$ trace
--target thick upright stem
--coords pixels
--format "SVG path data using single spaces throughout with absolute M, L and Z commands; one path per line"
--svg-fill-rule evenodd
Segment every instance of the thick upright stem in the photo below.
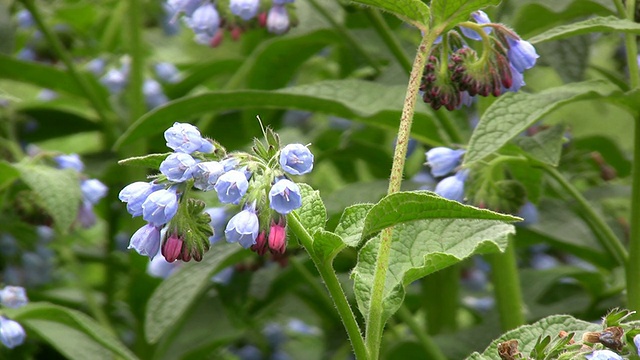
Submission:
M 495 290 L 495 296 L 500 317 L 500 323 L 503 331 L 513 329 L 525 323 L 523 312 L 523 304 L 520 284 L 513 240 L 510 240 L 508 245 L 504 253 L 489 254 L 486 257 L 491 266 L 491 275 Z
M 440 270 L 426 277 L 421 280 L 423 309 L 426 311 L 426 318 L 427 330 L 430 335 L 433 335 L 448 331 L 452 332 L 456 330 L 457 313 L 458 307 L 460 275 L 460 267 L 456 264 Z
M 389 185 L 388 195 L 399 191 L 402 180 L 408 141 L 409 141 L 412 122 L 422 76 L 429 51 L 437 35 L 435 32 L 427 32 L 418 49 L 413 65 L 406 94 L 399 127 Z M 374 360 L 378 359 L 384 325 L 383 310 L 384 291 L 390 254 L 393 228 L 386 228 L 381 233 L 381 241 L 377 256 L 372 289 L 366 332 L 366 343 L 370 358 Z

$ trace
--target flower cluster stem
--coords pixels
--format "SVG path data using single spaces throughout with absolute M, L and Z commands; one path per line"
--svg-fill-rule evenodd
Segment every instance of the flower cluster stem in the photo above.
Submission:
M 491 272 L 492 280 L 495 290 L 495 296 L 500 317 L 501 330 L 505 331 L 513 329 L 524 324 L 525 322 L 523 311 L 524 307 L 521 293 L 521 289 L 513 239 L 510 239 L 504 253 L 497 253 L 485 255 L 487 260 L 491 266 Z

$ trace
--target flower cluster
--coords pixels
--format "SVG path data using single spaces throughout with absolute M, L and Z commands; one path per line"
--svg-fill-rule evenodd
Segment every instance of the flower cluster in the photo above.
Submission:
M 11 349 L 22 344 L 24 342 L 26 335 L 25 331 L 19 323 L 0 315 L 0 341 L 7 347 Z M 13 286 L 6 286 L 2 289 L 0 289 L 0 304 L 5 307 L 10 308 L 19 308 L 26 305 L 28 302 L 25 289 L 21 287 Z
M 439 39 L 433 47 L 425 67 L 420 88 L 424 101 L 432 106 L 436 110 L 443 106 L 449 110 L 457 109 L 462 105 L 470 105 L 472 98 L 477 95 L 484 96 L 498 96 L 507 91 L 517 91 L 524 85 L 523 72 L 535 65 L 538 56 L 534 47 L 503 24 L 492 23 L 484 12 L 476 11 L 471 15 L 475 21 L 462 23 L 459 27 L 464 37 L 456 30 L 452 30 Z M 472 40 L 481 40 L 483 45 L 481 56 L 466 42 L 465 37 Z
M 302 205 L 302 198 L 299 186 L 289 179 L 287 175 L 304 175 L 313 169 L 313 156 L 306 146 L 299 144 L 291 144 L 280 149 L 278 136 L 269 129 L 265 132 L 266 145 L 256 139 L 253 149 L 255 154 L 241 152 L 229 154 L 218 144 L 202 137 L 198 129 L 190 124 L 176 123 L 164 133 L 167 144 L 174 152 L 166 156 L 159 165 L 160 173 L 150 182 L 135 182 L 125 187 L 119 194 L 120 200 L 127 203 L 127 211 L 134 216 L 141 216 L 147 223 L 132 236 L 129 247 L 153 259 L 159 250 L 167 262 L 201 260 L 204 252 L 221 238 L 222 229 L 227 242 L 236 242 L 261 254 L 269 250 L 273 253 L 284 253 L 286 246 L 286 215 Z M 204 210 L 204 202 L 189 195 L 193 188 L 204 192 L 215 191 L 219 202 L 228 206 L 238 206 L 242 209 L 223 226 L 227 216 L 226 209 L 219 210 L 215 209 Z
M 434 191 L 439 195 L 448 199 L 462 202 L 464 199 L 464 185 L 469 173 L 469 169 L 458 169 L 463 155 L 465 151 L 460 149 L 456 150 L 444 147 L 435 147 L 426 152 L 427 165 L 429 165 L 433 177 L 442 178 L 437 184 Z M 452 173 L 454 175 L 446 176 Z
M 290 28 L 296 24 L 296 20 L 291 18 L 293 8 L 286 4 L 291 4 L 295 0 L 274 0 L 270 1 L 260 0 L 232 0 L 225 2 L 214 2 L 198 0 L 168 0 L 165 7 L 173 19 L 183 14 L 184 23 L 194 31 L 196 42 L 214 47 L 218 46 L 223 39 L 224 29 L 230 32 L 232 39 L 237 40 L 245 30 L 257 27 L 265 27 L 270 32 L 278 35 L 286 33 Z

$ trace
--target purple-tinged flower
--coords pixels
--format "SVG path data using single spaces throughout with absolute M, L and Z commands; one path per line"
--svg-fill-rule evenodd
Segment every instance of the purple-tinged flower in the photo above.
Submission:
M 461 159 L 465 152 L 465 150 L 460 149 L 456 150 L 445 147 L 435 147 L 426 152 L 426 156 L 427 162 L 431 168 L 432 176 L 439 177 L 446 175 L 454 170 L 459 164 Z
M 167 62 L 161 62 L 154 65 L 154 70 L 157 77 L 162 81 L 168 83 L 177 83 L 180 79 L 180 75 L 178 70 L 175 65 Z
M 520 209 L 516 215 L 520 217 L 525 219 L 515 225 L 527 226 L 535 224 L 539 221 L 539 216 L 538 211 L 535 205 L 531 202 L 527 201 Z
M 143 213 L 143 219 L 152 224 L 159 227 L 169 222 L 177 212 L 178 208 L 178 199 L 175 190 L 168 190 L 162 189 L 154 192 L 149 195 L 142 205 Z
M 244 20 L 247 21 L 253 18 L 257 15 L 259 8 L 260 4 L 260 0 L 231 0 L 229 6 L 231 11 L 234 15 L 238 16 Z
M 257 216 L 253 207 L 248 207 L 243 210 L 231 218 L 226 227 L 225 232 L 226 241 L 231 243 L 236 242 L 245 248 L 248 248 L 255 244 L 259 231 L 259 221 Z
M 621 356 L 614 352 L 610 350 L 596 350 L 592 353 L 585 356 L 589 360 L 624 360 Z
M 116 69 L 111 69 L 104 75 L 100 78 L 100 82 L 107 88 L 110 93 L 114 94 L 118 94 L 122 92 L 127 84 L 127 77 L 126 73 L 120 70 Z
M 523 73 L 525 69 L 529 69 L 535 65 L 536 60 L 539 56 L 532 44 L 524 40 L 507 37 L 509 48 L 507 55 L 511 63 L 518 72 Z
M 239 164 L 239 160 L 233 157 L 229 157 L 221 161 L 221 163 L 223 166 L 225 172 L 227 172 L 229 171 L 237 168 Z
M 284 171 L 293 175 L 302 175 L 310 172 L 313 168 L 314 157 L 307 147 L 301 144 L 289 144 L 282 149 L 280 153 L 279 163 Z
M 124 187 L 119 194 L 119 199 L 123 202 L 127 202 L 127 211 L 133 216 L 141 216 L 143 213 L 142 205 L 150 194 L 162 187 L 161 185 L 156 185 L 152 183 L 142 182 L 135 182 Z
M 511 74 L 512 80 L 512 85 L 507 89 L 506 90 L 514 92 L 517 92 L 522 86 L 526 85 L 525 81 L 524 80 L 523 74 L 519 72 L 518 71 L 513 65 L 514 64 L 509 63 L 509 69 Z
M 143 86 L 143 93 L 145 97 L 145 102 L 148 109 L 152 109 L 162 105 L 169 101 L 166 95 L 165 95 L 161 86 L 158 82 L 152 79 L 145 79 Z
M 272 187 L 269 192 L 270 207 L 279 213 L 285 215 L 298 208 L 302 205 L 300 190 L 297 184 L 287 179 L 279 179 Z
M 20 345 L 24 342 L 26 335 L 25 331 L 19 323 L 15 321 L 8 319 L 4 317 L 0 317 L 0 340 L 4 345 L 10 349 Z
M 267 15 L 266 26 L 268 31 L 277 35 L 280 35 L 285 33 L 289 30 L 290 26 L 290 22 L 288 13 L 284 6 L 273 5 Z
M 76 220 L 82 228 L 89 228 L 95 225 L 97 221 L 96 215 L 93 209 L 93 205 L 89 200 L 84 200 L 80 205 L 77 216 Z
M 24 9 L 16 13 L 16 17 L 17 23 L 20 28 L 29 28 L 34 26 L 35 24 L 35 20 L 34 20 L 32 15 L 28 10 Z
M 143 256 L 148 256 L 152 260 L 157 253 L 160 247 L 160 229 L 152 224 L 146 224 L 135 232 L 131 238 L 128 249 L 133 249 Z
M 225 203 L 238 204 L 248 189 L 248 182 L 244 173 L 237 170 L 230 170 L 219 177 L 214 186 L 219 198 L 220 202 Z
M 96 179 L 89 179 L 81 181 L 80 185 L 82 194 L 84 198 L 92 204 L 95 204 L 107 194 L 108 189 L 103 183 Z
M 272 4 L 275 5 L 281 6 L 286 4 L 288 3 L 292 3 L 295 1 L 293 0 L 273 0 Z
M 220 162 L 214 161 L 209 161 L 205 162 L 201 162 L 195 165 L 193 169 L 194 187 L 203 191 L 209 191 L 214 189 L 214 186 L 220 176 L 225 173 L 224 167 Z
M 166 145 L 175 151 L 190 154 L 196 151 L 208 153 L 213 152 L 213 145 L 207 140 L 202 137 L 198 129 L 191 124 L 175 122 L 173 126 L 165 131 L 164 136 L 167 142 Z
M 74 153 L 74 154 L 56 156 L 54 159 L 58 165 L 59 169 L 72 169 L 78 172 L 82 172 L 84 168 L 84 165 L 79 156 L 79 155 Z
M 207 2 L 196 9 L 191 16 L 192 17 L 186 19 L 187 25 L 197 34 L 204 34 L 213 37 L 219 29 L 220 19 L 218 12 L 213 4 Z
M 183 182 L 191 178 L 195 166 L 197 161 L 188 154 L 180 152 L 170 154 L 161 164 L 159 168 L 162 174 L 166 176 L 169 181 L 176 182 Z
M 224 237 L 224 232 L 227 221 L 228 216 L 227 211 L 224 207 L 215 207 L 204 210 L 209 214 L 211 219 L 209 223 L 213 230 L 213 235 L 208 239 L 212 245 L 220 240 Z
M 269 233 L 268 242 L 269 248 L 272 253 L 284 254 L 286 248 L 286 230 L 283 220 L 276 223 L 272 221 Z
M 167 5 L 168 9 L 173 12 L 175 16 L 182 12 L 187 16 L 191 16 L 194 12 L 200 6 L 202 2 L 201 0 L 168 0 Z
M 0 292 L 0 304 L 6 307 L 11 308 L 19 308 L 26 305 L 29 301 L 27 297 L 25 289 L 23 287 L 15 286 L 5 286 Z
M 182 259 L 182 250 L 184 243 L 183 239 L 181 239 L 178 235 L 174 233 L 167 238 L 162 245 L 161 252 L 167 262 L 172 263 L 179 258 Z
M 464 200 L 464 183 L 468 175 L 469 171 L 466 169 L 458 172 L 454 175 L 443 179 L 437 184 L 435 189 L 435 193 L 445 198 L 461 202 Z
M 484 24 L 491 23 L 491 21 L 486 13 L 480 10 L 479 10 L 472 13 L 471 15 L 475 20 L 479 24 Z M 460 30 L 462 31 L 463 35 L 470 39 L 479 41 L 483 38 L 476 31 L 462 26 L 460 26 Z M 483 27 L 483 31 L 487 34 L 491 33 L 492 29 L 491 27 Z

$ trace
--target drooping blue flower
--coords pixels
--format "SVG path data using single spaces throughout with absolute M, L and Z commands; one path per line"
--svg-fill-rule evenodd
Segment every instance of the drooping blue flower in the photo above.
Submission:
M 244 173 L 237 170 L 230 170 L 219 177 L 214 186 L 219 198 L 220 202 L 225 203 L 238 204 L 248 189 L 248 182 Z
M 0 304 L 6 307 L 11 308 L 19 308 L 26 305 L 29 301 L 27 297 L 26 292 L 24 288 L 19 286 L 5 286 L 0 292 Z
M 279 35 L 286 33 L 290 27 L 290 22 L 288 13 L 284 6 L 273 5 L 267 15 L 266 27 L 269 32 Z
M 84 200 L 81 204 L 78 211 L 77 215 L 76 220 L 82 228 L 89 228 L 95 225 L 97 221 L 96 213 L 93 210 L 93 205 L 89 200 Z
M 244 20 L 247 21 L 253 18 L 257 15 L 259 8 L 260 4 L 260 0 L 231 0 L 229 6 L 231 11 L 234 15 L 238 16 Z
M 189 18 L 185 20 L 188 26 L 197 34 L 205 34 L 209 36 L 214 36 L 219 29 L 220 19 L 218 12 L 212 3 L 207 2 L 198 7 Z
M 165 140 L 167 141 L 166 145 L 175 151 L 190 154 L 196 151 L 208 153 L 213 152 L 213 145 L 208 141 L 202 137 L 198 129 L 191 124 L 175 122 L 171 128 L 167 129 L 164 133 Z
M 478 24 L 482 24 L 491 23 L 491 21 L 486 13 L 480 10 L 479 10 L 472 13 L 471 15 L 475 20 Z M 479 41 L 483 38 L 474 30 L 460 26 L 460 29 L 465 37 Z M 491 27 L 483 27 L 483 31 L 487 34 L 491 33 L 492 29 Z
M 223 165 L 225 173 L 226 172 L 237 168 L 239 164 L 239 160 L 233 157 L 229 157 L 221 161 L 222 166 Z
M 435 189 L 435 193 L 445 198 L 461 202 L 464 200 L 464 182 L 465 182 L 469 172 L 467 168 L 458 172 L 454 175 L 443 179 L 437 184 Z
M 103 184 L 103 183 L 96 179 L 89 179 L 81 181 L 80 185 L 82 194 L 84 198 L 92 204 L 96 204 L 107 194 L 108 190 L 107 186 Z
M 127 202 L 127 211 L 134 217 L 143 215 L 142 205 L 150 194 L 162 187 L 161 185 L 154 185 L 153 183 L 141 182 L 135 182 L 124 187 L 119 194 L 119 199 L 123 202 Z
M 216 243 L 224 237 L 224 232 L 227 221 L 228 215 L 227 210 L 223 207 L 215 207 L 204 210 L 210 215 L 211 220 L 209 223 L 213 230 L 213 236 L 209 237 L 210 244 Z
M 640 334 L 638 334 L 634 336 L 633 341 L 637 351 L 638 356 L 640 356 Z
M 176 192 L 171 189 L 168 190 L 162 189 L 154 192 L 149 195 L 142 205 L 143 213 L 143 219 L 152 224 L 159 227 L 169 222 L 177 212 L 178 208 L 178 200 Z
M 35 20 L 34 20 L 32 15 L 28 10 L 24 9 L 16 13 L 16 17 L 17 23 L 20 28 L 26 28 L 33 27 L 35 24 Z
M 509 47 L 507 55 L 511 63 L 518 72 L 523 73 L 524 70 L 532 68 L 535 64 L 536 60 L 539 56 L 532 44 L 524 40 L 507 37 L 507 40 Z
M 25 340 L 26 334 L 22 326 L 18 322 L 8 319 L 4 317 L 0 317 L 0 341 L 7 347 L 11 349 L 22 344 Z
M 259 221 L 254 208 L 249 206 L 231 218 L 226 226 L 225 233 L 226 240 L 231 243 L 236 242 L 245 248 L 249 248 L 254 244 L 259 232 Z
M 209 191 L 214 189 L 214 186 L 218 179 L 225 171 L 224 167 L 221 162 L 213 161 L 209 161 L 205 162 L 201 162 L 195 165 L 193 171 L 194 187 L 203 191 Z
M 610 350 L 596 350 L 591 353 L 592 354 L 587 354 L 586 357 L 589 360 L 624 360 L 621 356 L 614 352 Z
M 174 16 L 175 16 L 182 12 L 187 16 L 191 16 L 197 8 L 201 5 L 202 1 L 200 0 L 168 0 L 167 5 L 168 9 L 172 11 Z
M 178 70 L 174 64 L 166 62 L 161 62 L 154 65 L 154 70 L 157 77 L 162 81 L 168 83 L 177 83 L 180 79 L 180 75 Z
M 460 149 L 456 150 L 445 147 L 435 147 L 426 152 L 426 156 L 427 162 L 431 168 L 432 175 L 436 177 L 440 177 L 448 174 L 454 170 L 460 163 L 460 161 L 465 152 L 465 150 Z
M 108 89 L 110 93 L 114 94 L 118 94 L 122 92 L 127 84 L 127 77 L 126 73 L 120 70 L 116 69 L 111 69 L 105 74 L 100 78 L 100 82 Z
M 189 154 L 180 152 L 170 154 L 161 164 L 159 168 L 162 174 L 166 176 L 169 181 L 176 182 L 183 182 L 191 178 L 194 169 L 194 165 L 196 165 L 196 160 L 192 158 Z
M 79 156 L 79 155 L 74 153 L 74 154 L 56 156 L 54 159 L 58 165 L 59 169 L 72 169 L 78 172 L 82 172 L 84 168 L 84 165 Z
M 143 94 L 145 98 L 145 102 L 148 109 L 152 109 L 162 105 L 169 101 L 163 90 L 161 85 L 156 81 L 152 79 L 145 79 L 143 86 Z
M 152 260 L 157 253 L 160 247 L 160 229 L 152 224 L 146 224 L 135 232 L 131 238 L 128 248 L 136 250 L 140 255 L 147 256 Z
M 522 86 L 526 85 L 525 81 L 524 80 L 523 74 L 518 71 L 513 65 L 514 64 L 509 63 L 510 70 L 512 79 L 512 86 L 505 90 L 507 90 L 513 92 L 517 92 Z
M 279 162 L 283 170 L 288 173 L 294 175 L 300 175 L 308 173 L 313 170 L 313 165 L 314 157 L 307 147 L 301 144 L 289 144 L 282 149 L 280 155 Z
M 269 192 L 270 207 L 279 213 L 285 215 L 298 208 L 302 205 L 300 190 L 297 184 L 287 179 L 279 179 L 272 187 Z

